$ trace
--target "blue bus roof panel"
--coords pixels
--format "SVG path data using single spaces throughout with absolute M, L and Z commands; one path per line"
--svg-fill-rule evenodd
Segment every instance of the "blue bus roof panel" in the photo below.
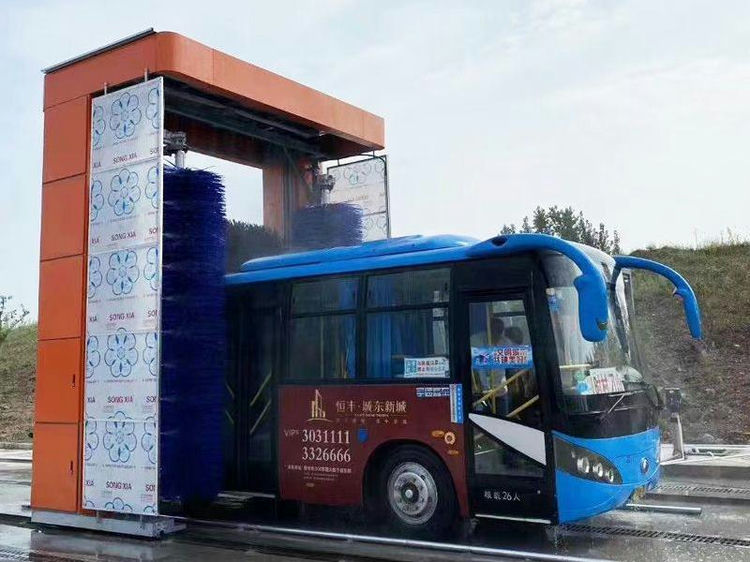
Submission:
M 443 263 L 464 260 L 469 258 L 466 249 L 472 246 L 455 246 L 443 248 L 402 253 L 385 254 L 327 261 L 302 261 L 296 264 L 242 272 L 225 276 L 226 285 L 239 285 L 281 280 L 325 275 L 355 273 L 363 271 L 400 267 Z
M 350 261 L 365 258 L 375 258 L 390 255 L 397 255 L 441 249 L 463 247 L 476 244 L 478 240 L 470 237 L 449 235 L 425 236 L 416 235 L 369 242 L 360 245 L 348 247 L 341 247 L 258 258 L 245 262 L 241 268 L 241 272 L 250 272 L 281 268 L 285 268 L 343 261 Z

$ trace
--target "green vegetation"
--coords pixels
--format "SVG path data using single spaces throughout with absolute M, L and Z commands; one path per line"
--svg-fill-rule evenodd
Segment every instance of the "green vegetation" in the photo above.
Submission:
M 9 304 L 13 297 L 0 295 L 0 347 L 7 337 L 11 330 L 22 324 L 28 314 L 28 310 L 23 307 L 22 305 L 20 309 L 10 309 Z
M 8 332 L 7 338 L 0 346 L 0 441 L 30 441 L 30 434 L 33 428 L 33 415 L 37 338 L 37 328 L 36 324 L 18 326 Z
M 639 320 L 637 330 L 646 364 L 660 386 L 680 387 L 683 392 L 683 425 L 687 442 L 750 442 L 750 410 L 746 407 L 750 392 L 750 261 L 750 244 L 733 242 L 729 244 L 716 244 L 697 249 L 665 247 L 637 251 L 632 254 L 665 263 L 678 271 L 691 283 L 696 292 L 702 311 L 705 344 L 695 346 L 687 331 L 682 304 L 671 296 L 672 286 L 660 277 L 643 272 L 636 272 L 634 282 L 636 316 Z
M 501 230 L 501 234 L 528 233 L 540 233 L 552 235 L 571 241 L 585 244 L 599 249 L 610 254 L 617 254 L 621 253 L 619 232 L 615 230 L 611 236 L 604 223 L 599 223 L 598 228 L 584 216 L 583 212 L 577 212 L 571 207 L 560 208 L 556 206 L 551 206 L 546 209 L 537 206 L 533 211 L 531 221 L 527 215 L 523 218 L 520 228 L 513 223 L 504 225 Z

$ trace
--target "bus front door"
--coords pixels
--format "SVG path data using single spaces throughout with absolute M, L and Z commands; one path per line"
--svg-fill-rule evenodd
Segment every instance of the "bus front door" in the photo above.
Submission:
M 529 299 L 523 294 L 506 293 L 485 295 L 467 295 L 462 301 L 464 316 L 462 335 L 459 339 L 462 350 L 463 378 L 468 414 L 467 436 L 469 489 L 473 513 L 478 517 L 547 523 L 553 519 L 554 501 L 551 480 L 548 476 L 548 432 L 544 431 L 542 409 L 534 357 L 533 319 L 529 311 Z

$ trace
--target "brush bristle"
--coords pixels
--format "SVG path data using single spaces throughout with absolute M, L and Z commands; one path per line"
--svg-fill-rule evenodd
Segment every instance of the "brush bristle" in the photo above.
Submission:
M 222 451 L 222 414 L 224 403 L 224 378 L 225 360 L 224 277 L 226 240 L 224 190 L 220 176 L 204 170 L 166 169 L 164 174 L 161 389 L 160 499 L 186 504 L 211 501 L 220 490 L 223 476 Z
M 312 250 L 333 247 L 358 245 L 362 243 L 363 236 L 362 217 L 362 210 L 359 206 L 347 203 L 335 203 L 308 207 L 297 210 L 292 223 L 292 245 L 294 249 Z

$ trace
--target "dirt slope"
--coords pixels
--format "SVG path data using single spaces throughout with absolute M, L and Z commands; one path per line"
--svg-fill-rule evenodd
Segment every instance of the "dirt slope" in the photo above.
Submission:
M 683 425 L 687 442 L 750 442 L 750 299 L 750 244 L 735 244 L 709 247 L 696 250 L 669 248 L 662 248 L 638 251 L 633 254 L 666 263 L 684 275 L 696 291 L 702 311 L 705 343 L 702 349 L 694 346 L 687 330 L 682 306 L 671 294 L 671 284 L 657 277 L 646 273 L 637 273 L 634 281 L 636 316 L 640 319 L 638 329 L 646 362 L 659 385 L 680 387 L 683 391 Z

